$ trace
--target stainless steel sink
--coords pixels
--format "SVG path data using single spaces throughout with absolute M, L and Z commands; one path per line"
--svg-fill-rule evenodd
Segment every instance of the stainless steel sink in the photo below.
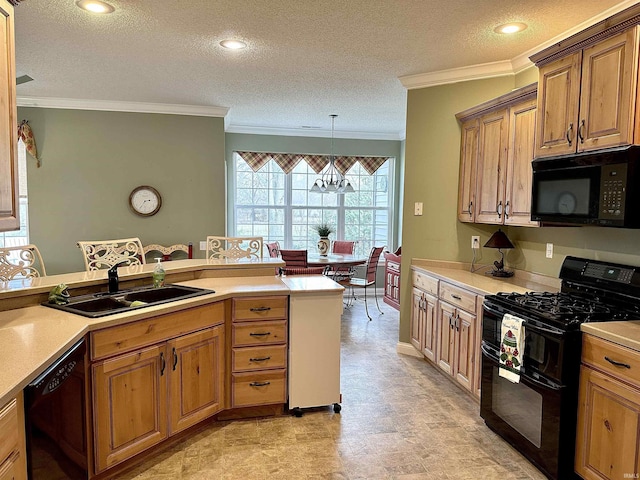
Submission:
M 186 299 L 216 292 L 212 290 L 176 285 L 168 285 L 158 288 L 142 287 L 111 293 L 101 293 L 71 297 L 68 304 L 62 305 L 42 303 L 43 305 L 92 318 L 96 318 L 174 301 Z

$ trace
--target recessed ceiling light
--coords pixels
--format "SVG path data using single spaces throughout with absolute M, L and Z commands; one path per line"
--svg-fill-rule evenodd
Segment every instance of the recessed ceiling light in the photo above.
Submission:
M 234 50 L 246 48 L 247 44 L 241 41 L 232 39 L 228 39 L 220 42 L 220 45 L 225 48 Z
M 79 0 L 75 3 L 78 7 L 90 12 L 95 13 L 102 14 L 106 14 L 114 12 L 115 8 L 111 5 L 102 1 L 98 0 Z
M 519 32 L 524 30 L 527 28 L 527 24 L 517 22 L 513 23 L 503 24 L 498 26 L 493 30 L 497 33 L 504 34 L 511 34 Z

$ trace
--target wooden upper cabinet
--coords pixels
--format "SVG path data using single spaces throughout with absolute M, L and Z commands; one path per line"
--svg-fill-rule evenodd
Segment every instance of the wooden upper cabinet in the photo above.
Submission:
M 533 152 L 535 139 L 536 97 L 537 84 L 531 84 L 455 115 L 462 124 L 461 150 L 458 201 L 458 219 L 463 222 L 533 226 L 539 224 L 530 220 L 531 185 Z
M 474 206 L 476 190 L 476 166 L 478 154 L 479 119 L 475 118 L 462 123 L 461 153 L 459 183 L 458 218 L 461 222 L 474 222 Z
M 582 51 L 570 56 L 562 58 L 539 69 L 539 78 L 537 102 L 537 109 L 539 113 L 536 131 L 536 140 L 535 157 L 558 155 L 576 152 L 576 135 L 580 88 L 580 67 Z
M 640 27 L 637 25 L 621 32 L 615 19 L 579 34 L 575 40 L 570 39 L 531 57 L 539 68 L 538 100 L 535 157 L 546 157 L 640 143 L 640 114 L 637 101 L 637 91 L 639 62 L 638 58 Z M 640 8 L 636 8 L 637 12 L 635 21 L 640 21 Z
M 507 109 L 502 109 L 480 117 L 479 150 L 477 168 L 477 174 L 476 201 L 477 205 L 476 216 L 476 221 L 482 223 L 503 223 L 504 203 L 504 193 L 508 138 L 508 122 Z
M 537 222 L 531 220 L 532 161 L 534 157 L 534 145 L 536 118 L 536 100 L 528 100 L 515 105 L 510 109 L 509 128 L 509 144 L 507 158 L 507 173 L 505 181 L 506 185 L 504 212 L 504 225 L 538 226 Z
M 2 50 L 0 54 L 0 231 L 19 230 L 19 218 L 17 148 L 17 118 L 15 84 L 14 14 L 12 5 L 7 0 L 0 0 L 0 35 L 2 39 Z
M 582 90 L 580 102 L 580 110 L 577 147 L 578 151 L 584 151 L 633 143 L 633 119 L 636 106 L 636 92 L 638 72 L 638 36 L 639 28 L 635 27 L 626 32 L 608 39 L 584 50 L 582 64 Z

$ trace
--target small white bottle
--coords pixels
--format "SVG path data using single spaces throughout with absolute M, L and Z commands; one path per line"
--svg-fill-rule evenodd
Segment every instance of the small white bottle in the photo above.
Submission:
M 152 277 L 153 279 L 153 287 L 158 288 L 164 286 L 165 282 L 165 271 L 163 267 L 161 262 L 162 258 L 156 258 L 157 263 L 154 268 Z

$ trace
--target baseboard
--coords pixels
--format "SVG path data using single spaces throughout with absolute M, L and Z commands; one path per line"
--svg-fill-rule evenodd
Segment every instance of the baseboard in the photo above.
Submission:
M 424 358 L 422 354 L 415 349 L 412 344 L 403 342 L 398 342 L 396 345 L 396 349 L 397 353 L 411 356 L 419 358 Z

